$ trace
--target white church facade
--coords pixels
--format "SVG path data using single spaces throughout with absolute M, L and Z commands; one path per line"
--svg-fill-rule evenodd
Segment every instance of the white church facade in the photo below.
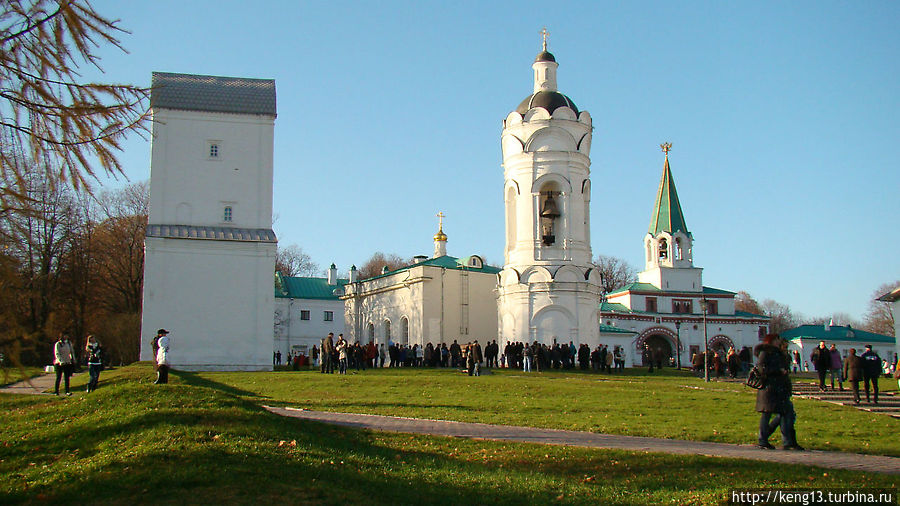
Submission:
M 499 269 L 485 264 L 482 258 L 476 255 L 460 258 L 447 255 L 446 244 L 448 239 L 441 226 L 434 238 L 434 253 L 432 257 L 420 256 L 410 265 L 367 279 L 359 280 L 355 266 L 351 268 L 349 281 L 343 287 L 341 298 L 344 302 L 345 336 L 351 342 L 406 345 L 451 344 L 455 340 L 462 344 L 476 340 L 483 345 L 489 340 L 497 340 L 495 288 Z
M 141 342 L 141 360 L 153 360 L 150 339 L 160 327 L 170 331 L 172 368 L 185 370 L 264 370 L 272 368 L 274 295 L 272 287 L 277 239 L 272 229 L 273 145 L 276 108 L 275 81 L 269 80 L 234 78 L 153 72 L 151 96 L 152 132 L 149 223 L 146 231 Z
M 693 355 L 704 351 L 707 338 L 709 350 L 726 351 L 733 346 L 737 352 L 746 346 L 753 348 L 768 331 L 769 317 L 735 311 L 734 292 L 703 286 L 702 269 L 693 265 L 693 236 L 687 227 L 667 155 L 672 144 L 664 144 L 665 158 L 663 170 L 649 229 L 643 240 L 645 268 L 638 276 L 638 281 L 608 293 L 601 305 L 600 324 L 636 333 L 629 343 L 630 365 L 643 365 L 649 351 L 650 356 L 660 356 L 664 363 L 674 362 L 689 366 Z
M 600 275 L 591 261 L 590 220 L 591 184 L 590 176 L 591 116 L 587 111 L 580 111 L 571 99 L 557 90 L 557 60 L 547 49 L 546 40 L 533 65 L 533 92 L 504 120 L 501 141 L 503 159 L 506 236 L 505 261 L 497 289 L 498 334 L 501 350 L 507 342 L 585 343 L 594 348 L 599 342 Z

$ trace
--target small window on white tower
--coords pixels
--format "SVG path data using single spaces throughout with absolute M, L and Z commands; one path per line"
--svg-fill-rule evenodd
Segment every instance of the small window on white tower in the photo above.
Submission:
M 663 238 L 659 240 L 659 259 L 667 259 L 668 257 L 668 247 L 667 242 L 665 238 Z
M 225 206 L 224 208 L 223 217 L 223 221 L 226 222 L 232 222 L 233 216 L 233 211 L 232 206 Z
M 675 259 L 678 260 L 682 260 L 683 258 L 683 252 L 680 238 L 676 238 L 675 241 Z
M 208 141 L 208 160 L 219 160 L 221 152 L 221 145 L 220 141 Z

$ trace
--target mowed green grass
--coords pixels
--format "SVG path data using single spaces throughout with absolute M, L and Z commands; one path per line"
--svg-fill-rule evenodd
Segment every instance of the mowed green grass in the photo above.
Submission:
M 755 410 L 755 391 L 739 383 L 715 382 L 706 383 L 687 372 L 668 369 L 651 374 L 644 369 L 630 369 L 623 375 L 556 371 L 526 374 L 518 371 L 496 370 L 494 374 L 471 377 L 452 370 L 402 369 L 354 371 L 347 375 L 323 375 L 313 371 L 257 373 L 201 373 L 198 379 L 235 388 L 245 397 L 272 404 L 330 411 L 389 415 L 587 431 L 603 433 L 731 443 L 755 444 L 759 415 Z M 800 444 L 808 448 L 900 456 L 900 419 L 818 401 L 794 398 L 798 418 L 796 427 Z M 880 383 L 885 390 L 896 389 L 896 381 L 884 379 Z M 771 442 L 779 444 L 780 433 L 776 433 Z
M 717 504 L 726 499 L 729 490 L 736 487 L 892 487 L 898 483 L 894 476 L 737 460 L 477 441 L 361 431 L 279 417 L 261 409 L 260 401 L 239 388 L 222 386 L 194 374 L 173 373 L 169 386 L 151 385 L 152 371 L 147 365 L 118 369 L 101 378 L 101 388 L 92 394 L 76 393 L 73 397 L 0 395 L 0 503 L 207 504 L 311 503 L 316 504 L 547 504 Z M 246 374 L 246 383 L 266 375 Z M 296 382 L 310 375 L 288 374 Z

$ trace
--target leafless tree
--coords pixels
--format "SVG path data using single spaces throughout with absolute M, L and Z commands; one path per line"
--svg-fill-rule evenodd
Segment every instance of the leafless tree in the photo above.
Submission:
M 278 247 L 276 254 L 276 270 L 285 276 L 296 276 L 313 277 L 322 275 L 322 270 L 318 264 L 296 244 L 292 244 L 284 248 Z
M 0 4 L 0 141 L 0 212 L 19 207 L 26 194 L 26 174 L 34 168 L 34 161 L 48 161 L 40 165 L 43 179 L 51 185 L 66 181 L 74 188 L 89 187 L 89 179 L 95 177 L 95 165 L 105 173 L 115 175 L 123 173 L 116 155 L 126 134 L 147 131 L 149 89 L 130 85 L 82 83 L 79 72 L 82 66 L 89 65 L 101 70 L 99 58 L 94 51 L 102 45 L 112 45 L 125 51 L 117 37 L 126 32 L 118 26 L 118 21 L 103 17 L 85 0 L 7 0 Z
M 877 300 L 877 298 L 887 293 L 900 286 L 900 279 L 893 282 L 882 284 L 874 291 L 868 305 L 867 311 L 863 317 L 863 329 L 867 331 L 890 336 L 895 336 L 895 324 L 894 315 L 891 309 L 892 303 Z
M 746 291 L 739 291 L 735 297 L 735 310 L 763 316 L 764 311 L 756 300 Z
M 603 294 L 608 293 L 628 284 L 637 281 L 637 270 L 623 259 L 617 257 L 602 255 L 598 255 L 594 263 L 598 267 L 601 279 Z
M 379 251 L 375 253 L 364 263 L 359 267 L 358 274 L 360 279 L 365 279 L 381 275 L 385 266 L 389 272 L 401 268 L 412 263 L 395 254 L 385 254 Z
M 770 332 L 775 333 L 779 333 L 797 326 L 799 323 L 799 318 L 791 309 L 788 305 L 780 303 L 771 299 L 766 299 L 759 305 L 763 310 L 763 314 L 770 317 Z

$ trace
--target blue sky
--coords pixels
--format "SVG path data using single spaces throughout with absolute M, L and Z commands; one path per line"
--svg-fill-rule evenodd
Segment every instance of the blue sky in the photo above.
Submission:
M 105 80 L 149 85 L 152 70 L 275 79 L 278 93 L 275 151 L 274 227 L 283 245 L 298 244 L 323 267 L 335 261 L 342 274 L 377 251 L 402 255 L 431 254 L 437 211 L 443 211 L 450 255 L 481 254 L 491 263 L 503 263 L 504 232 L 500 133 L 504 116 L 532 91 L 531 62 L 540 48 L 539 30 L 546 25 L 559 67 L 559 88 L 595 119 L 592 149 L 592 237 L 594 254 L 614 255 L 642 268 L 642 237 L 646 233 L 663 162 L 659 143 L 673 142 L 670 160 L 688 226 L 694 236 L 694 264 L 704 268 L 705 285 L 777 300 L 810 317 L 843 311 L 861 317 L 876 286 L 900 278 L 898 225 L 900 176 L 896 167 L 900 109 L 900 3 L 896 2 L 259 2 L 193 1 L 116 2 L 101 0 L 94 7 L 132 32 L 122 40 L 130 55 L 100 48 Z M 149 179 L 149 142 L 134 136 L 122 156 L 130 181 Z M 86 80 L 97 75 L 85 68 Z

